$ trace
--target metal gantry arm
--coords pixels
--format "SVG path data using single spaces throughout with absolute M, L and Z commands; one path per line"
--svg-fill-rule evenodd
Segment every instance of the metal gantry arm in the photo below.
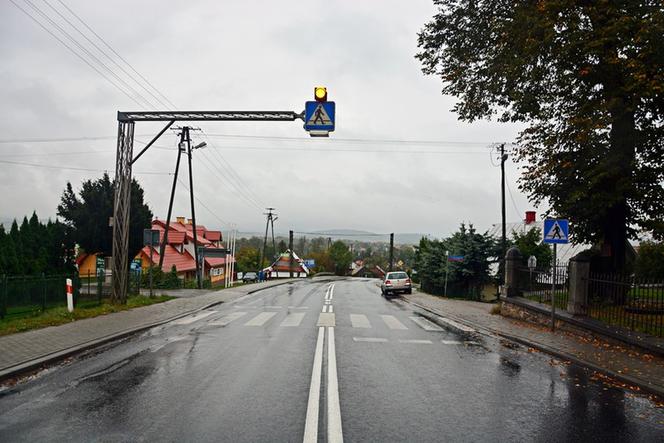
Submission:
M 179 111 L 175 112 L 163 111 L 154 111 L 126 112 L 118 111 L 118 121 L 122 122 L 129 121 L 232 121 L 293 121 L 299 119 L 304 119 L 304 112 L 300 113 L 296 113 L 291 111 Z
M 118 111 L 117 115 L 118 123 L 118 136 L 115 177 L 115 188 L 113 218 L 112 285 L 113 291 L 112 298 L 115 303 L 125 303 L 128 291 L 129 259 L 128 255 L 129 241 L 129 228 L 132 170 L 132 164 L 145 153 L 149 147 L 153 145 L 161 135 L 177 121 L 294 121 L 298 119 L 304 120 L 304 112 L 298 113 L 291 111 L 146 111 L 128 112 Z M 148 144 L 133 160 L 134 125 L 137 121 L 163 121 L 170 122 Z

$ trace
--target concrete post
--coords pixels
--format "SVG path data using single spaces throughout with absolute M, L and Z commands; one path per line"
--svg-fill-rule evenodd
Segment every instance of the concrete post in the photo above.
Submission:
M 505 280 L 503 288 L 503 296 L 512 297 L 519 295 L 518 283 L 519 273 L 519 268 L 521 264 L 521 255 L 517 247 L 511 247 L 507 252 L 505 258 Z
M 577 316 L 588 316 L 588 292 L 590 264 L 590 260 L 587 255 L 580 253 L 575 256 L 570 260 L 569 273 L 569 294 L 567 310 L 570 314 Z

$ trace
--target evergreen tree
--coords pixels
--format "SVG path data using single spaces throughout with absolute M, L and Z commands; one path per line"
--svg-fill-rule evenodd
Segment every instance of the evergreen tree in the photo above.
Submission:
M 58 213 L 72 230 L 72 234 L 78 244 L 88 253 L 101 253 L 105 255 L 112 255 L 112 228 L 108 226 L 108 222 L 113 213 L 114 186 L 108 175 L 104 174 L 100 179 L 94 181 L 88 180 L 83 183 L 79 194 L 80 198 L 75 194 L 72 184 L 68 182 L 61 198 L 61 202 L 58 206 Z M 133 258 L 143 246 L 143 229 L 151 227 L 152 213 L 144 201 L 144 192 L 136 180 L 132 180 L 131 189 L 129 238 L 129 258 Z

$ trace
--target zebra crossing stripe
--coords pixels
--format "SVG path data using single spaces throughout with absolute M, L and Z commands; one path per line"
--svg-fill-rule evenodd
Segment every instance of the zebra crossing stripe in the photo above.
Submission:
M 388 327 L 389 328 L 393 330 L 407 330 L 408 328 L 401 322 L 395 317 L 391 315 L 381 315 L 382 318 L 385 323 Z
M 246 321 L 245 326 L 262 326 L 274 316 L 276 315 L 276 312 L 262 312 L 247 322 Z
M 371 328 L 371 325 L 366 315 L 360 314 L 350 314 L 350 318 L 352 326 L 352 327 L 357 328 Z

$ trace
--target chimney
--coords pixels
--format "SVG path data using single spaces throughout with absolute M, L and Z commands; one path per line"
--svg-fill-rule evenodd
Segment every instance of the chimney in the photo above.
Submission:
M 187 224 L 191 225 L 192 223 L 192 219 L 190 218 L 187 219 Z
M 525 224 L 527 225 L 535 222 L 536 220 L 536 212 L 534 211 L 526 211 Z
M 185 217 L 176 217 L 176 219 L 177 223 L 184 224 L 185 222 Z

